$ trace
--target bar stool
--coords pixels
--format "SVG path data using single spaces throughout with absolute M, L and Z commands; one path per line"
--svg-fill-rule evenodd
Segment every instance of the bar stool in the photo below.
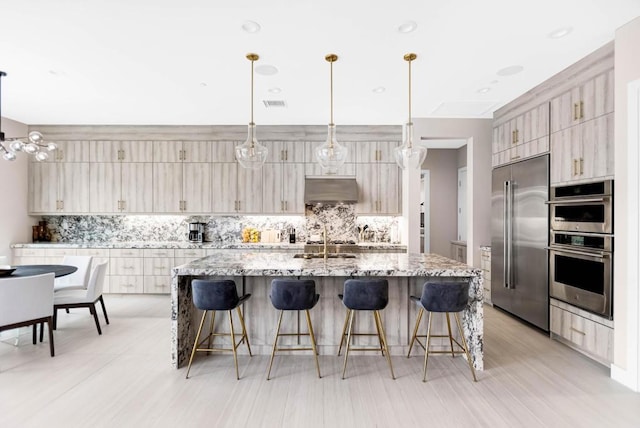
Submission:
M 342 379 L 345 379 L 347 363 L 350 350 L 363 351 L 381 351 L 382 355 L 387 359 L 391 373 L 392 379 L 395 379 L 387 342 L 382 322 L 379 311 L 385 308 L 388 303 L 388 281 L 385 279 L 347 279 L 344 284 L 344 292 L 338 296 L 342 301 L 347 310 L 347 318 L 343 327 L 338 355 L 339 355 L 346 334 L 346 349 L 342 375 Z M 353 325 L 356 313 L 361 310 L 372 311 L 377 333 L 353 333 Z M 365 347 L 355 348 L 351 347 L 351 337 L 357 335 L 374 335 L 378 336 L 380 344 L 379 348 Z
M 271 285 L 271 289 L 270 298 L 273 306 L 280 311 L 275 338 L 267 375 L 267 380 L 269 380 L 273 362 L 276 351 L 287 351 L 312 350 L 314 355 L 318 376 L 321 379 L 316 341 L 309 312 L 317 303 L 319 299 L 319 294 L 316 294 L 315 283 L 313 280 L 279 279 L 273 279 Z M 301 311 L 305 311 L 308 328 L 309 333 L 280 333 L 281 324 L 284 311 Z M 297 347 L 277 348 L 278 338 L 282 336 L 310 336 L 311 348 Z
M 231 280 L 201 280 L 197 279 L 192 281 L 192 292 L 194 305 L 199 309 L 204 310 L 190 357 L 186 378 L 188 378 L 193 359 L 196 352 L 216 352 L 233 351 L 237 379 L 239 380 L 237 349 L 244 341 L 248 349 L 250 357 L 252 356 L 243 316 L 240 307 L 252 294 L 245 294 L 239 298 L 235 282 Z M 228 311 L 230 333 L 214 333 L 214 324 L 216 311 Z M 231 348 L 212 348 L 212 339 L 217 336 L 231 336 Z M 242 330 L 240 341 L 236 342 L 232 314 L 232 309 L 236 309 L 241 324 Z M 208 335 L 200 342 L 200 338 L 207 313 L 211 312 L 209 331 Z M 208 346 L 202 347 L 206 341 Z
M 416 340 L 425 351 L 425 355 L 423 373 L 423 382 L 426 381 L 426 373 L 429 354 L 446 353 L 450 352 L 453 358 L 457 354 L 465 353 L 473 378 L 473 382 L 477 381 L 475 373 L 459 318 L 458 313 L 466 308 L 469 298 L 469 281 L 462 282 L 446 282 L 442 283 L 430 282 L 426 282 L 423 287 L 422 296 L 419 298 L 415 296 L 409 296 L 419 307 L 419 311 L 412 338 L 410 344 L 407 358 L 409 358 L 414 343 Z M 448 331 L 448 335 L 431 335 L 431 325 L 432 315 L 434 312 L 441 313 L 445 313 Z M 430 341 L 432 337 L 449 337 L 451 351 L 429 351 Z M 418 328 L 425 310 L 429 311 L 427 335 L 418 335 Z M 453 313 L 456 321 L 462 344 L 452 337 L 451 326 L 449 314 Z M 426 337 L 426 345 L 419 341 L 419 337 Z M 462 349 L 454 351 L 453 343 Z

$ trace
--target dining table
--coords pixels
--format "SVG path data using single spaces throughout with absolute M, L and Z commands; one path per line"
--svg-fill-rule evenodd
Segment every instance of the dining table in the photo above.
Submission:
M 16 269 L 7 277 L 25 277 L 39 275 L 53 272 L 56 278 L 71 274 L 77 271 L 77 266 L 51 264 L 33 265 L 19 265 L 11 266 L 12 269 Z

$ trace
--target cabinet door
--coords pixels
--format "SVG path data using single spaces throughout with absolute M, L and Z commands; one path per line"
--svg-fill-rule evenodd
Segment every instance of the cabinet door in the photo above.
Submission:
M 57 210 L 57 163 L 39 162 L 38 163 L 29 163 L 29 212 L 34 213 L 55 213 Z
M 283 151 L 283 161 L 289 163 L 305 163 L 305 143 L 298 141 L 284 141 L 281 148 Z
M 237 171 L 238 212 L 247 213 L 260 213 L 262 210 L 262 173 L 261 169 L 253 170 L 240 167 Z
M 574 113 L 575 113 L 572 102 L 572 91 L 568 91 L 552 99 L 550 103 L 550 131 L 554 133 L 572 126 L 574 121 Z
M 358 185 L 358 202 L 356 205 L 356 212 L 360 214 L 372 214 L 377 213 L 378 201 L 378 186 L 379 178 L 377 165 L 373 164 L 357 164 L 356 177 Z
M 374 163 L 379 161 L 379 151 L 377 142 L 373 141 L 362 141 L 360 142 L 356 142 L 351 145 L 355 147 L 355 153 L 351 153 L 355 156 L 355 163 Z
M 181 212 L 181 207 L 183 184 L 183 165 L 180 163 L 153 163 L 153 212 L 160 213 L 177 213 Z
M 90 162 L 89 147 L 89 141 L 54 141 L 58 146 L 57 150 L 50 154 L 49 161 L 54 160 L 60 162 Z
M 122 207 L 122 212 L 135 213 L 149 213 L 153 211 L 152 199 L 153 193 L 153 171 L 151 163 L 123 163 L 122 166 L 121 184 L 122 182 L 121 198 L 123 202 Z
M 510 143 L 510 147 L 524 143 L 525 134 L 526 134 L 524 127 L 524 115 L 519 115 L 510 121 L 510 131 L 509 135 L 511 144 Z
M 586 122 L 581 125 L 581 153 L 576 158 L 578 158 L 580 179 L 596 178 L 614 175 L 614 151 L 613 147 L 614 141 L 614 114 L 611 113 Z
M 312 163 L 305 163 L 305 176 L 321 176 L 326 175 L 323 170 L 321 166 L 316 162 Z M 356 163 L 346 163 L 340 167 L 336 175 L 343 176 L 356 176 Z
M 207 163 L 212 161 L 212 147 L 210 141 L 184 141 L 182 144 L 182 161 L 186 162 Z
M 524 143 L 535 140 L 549 134 L 549 103 L 544 103 L 539 106 L 528 111 L 524 115 L 523 128 L 524 126 L 523 139 Z
M 279 141 L 265 141 L 261 143 L 268 149 L 266 163 L 278 163 L 284 161 L 285 155 L 283 146 L 283 142 Z
M 153 141 L 120 141 L 121 155 L 121 162 L 153 162 Z
M 181 162 L 181 157 L 182 143 L 179 141 L 154 141 L 152 144 L 152 150 L 153 162 Z
M 232 213 L 236 211 L 238 198 L 237 191 L 237 175 L 238 163 L 214 163 L 212 166 L 212 212 L 217 213 Z
M 262 168 L 262 193 L 262 211 L 264 214 L 277 213 L 281 213 L 285 211 L 283 195 L 283 170 L 292 166 L 290 165 L 283 166 L 283 163 L 265 163 Z
M 120 145 L 118 141 L 110 141 L 91 141 L 89 145 L 89 149 L 90 159 L 91 162 L 119 162 L 119 156 Z
M 401 192 L 400 187 L 400 170 L 396 164 L 386 163 L 379 164 L 378 173 L 379 180 L 378 191 L 378 212 L 388 214 L 397 214 L 401 212 L 400 201 L 400 196 Z
M 551 134 L 550 151 L 551 151 L 550 162 L 550 184 L 565 182 L 574 179 L 576 171 L 572 147 L 573 139 L 573 135 L 577 132 L 576 127 L 572 127 Z
M 283 178 L 282 197 L 284 204 L 284 212 L 291 214 L 304 214 L 305 210 L 304 197 L 304 175 L 305 165 L 302 163 L 285 163 L 283 166 Z M 263 192 L 266 198 L 267 193 Z
M 89 162 L 70 163 L 59 163 L 57 168 L 58 188 L 59 212 L 70 213 L 85 213 L 90 212 L 90 203 L 89 199 L 90 189 Z
M 383 141 L 383 142 L 377 142 L 378 158 L 379 162 L 391 163 L 395 163 L 394 149 L 402 144 L 396 141 Z M 415 143 L 415 136 L 414 141 Z
M 185 162 L 183 165 L 183 190 L 182 188 L 183 211 L 190 213 L 211 213 L 212 203 L 212 179 L 211 172 L 212 168 L 210 163 L 205 163 Z
M 235 146 L 240 145 L 242 142 L 226 141 L 211 141 L 211 148 L 212 162 L 232 163 L 236 162 L 235 155 Z
M 121 199 L 121 164 L 113 162 L 97 162 L 91 164 L 89 175 L 89 208 L 91 213 L 115 213 L 119 212 L 119 202 Z

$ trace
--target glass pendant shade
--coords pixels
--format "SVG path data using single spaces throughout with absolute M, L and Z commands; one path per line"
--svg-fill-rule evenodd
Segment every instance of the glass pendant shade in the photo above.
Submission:
M 339 168 L 345 163 L 348 153 L 348 149 L 337 141 L 335 136 L 336 134 L 336 129 L 335 124 L 329 124 L 328 131 L 327 140 L 315 150 L 316 159 L 322 168 L 325 174 L 337 174 Z
M 260 169 L 264 163 L 267 157 L 268 152 L 268 148 L 258 142 L 255 136 L 255 130 L 256 126 L 253 122 L 248 125 L 248 136 L 246 141 L 241 145 L 235 147 L 235 152 L 236 158 L 242 167 L 249 169 Z
M 405 135 L 403 144 L 394 149 L 394 156 L 399 167 L 403 169 L 421 169 L 423 163 L 427 155 L 427 149 L 422 146 L 417 146 L 413 145 L 413 123 L 406 123 L 404 131 Z

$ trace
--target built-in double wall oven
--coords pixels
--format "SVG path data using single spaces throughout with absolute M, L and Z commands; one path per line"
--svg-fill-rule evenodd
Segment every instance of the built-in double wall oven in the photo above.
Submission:
M 551 224 L 549 253 L 550 257 L 549 273 L 550 279 L 550 296 L 587 310 L 609 319 L 613 319 L 612 294 L 613 262 L 613 180 L 607 180 L 598 182 L 555 187 L 551 188 L 550 209 Z

